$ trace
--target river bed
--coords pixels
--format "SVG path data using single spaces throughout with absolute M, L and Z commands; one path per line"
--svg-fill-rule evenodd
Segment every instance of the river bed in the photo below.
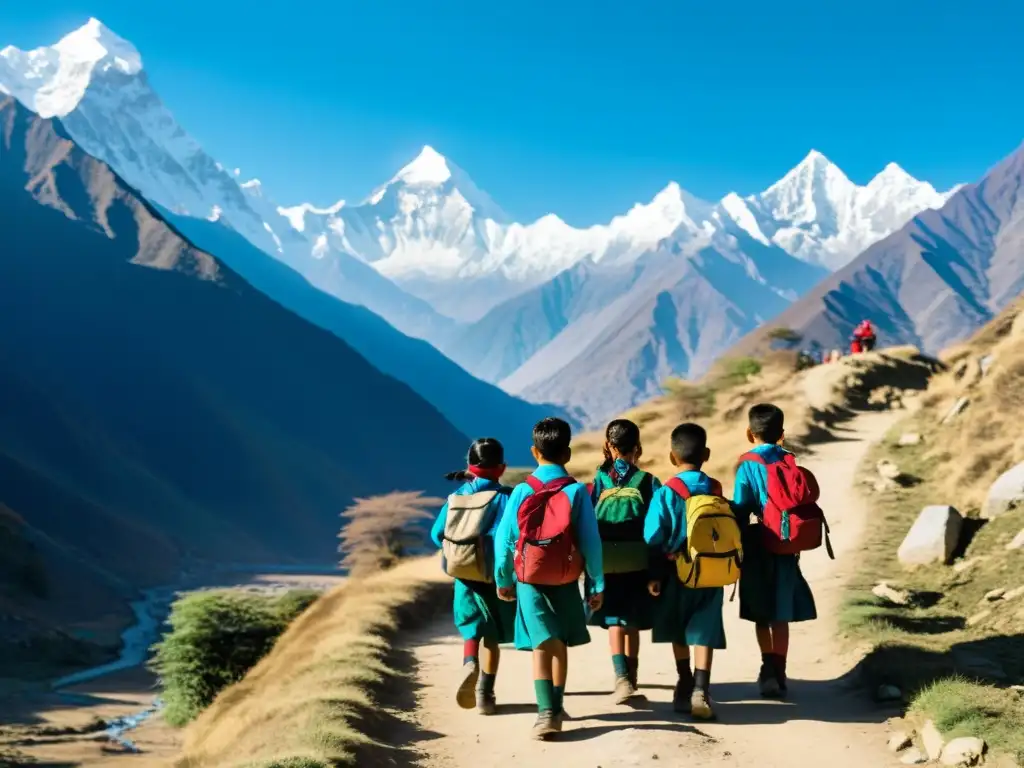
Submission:
M 105 735 L 108 741 L 126 754 L 147 752 L 150 745 L 138 743 L 129 736 L 139 727 L 152 721 L 160 710 L 159 681 L 141 674 L 152 647 L 162 637 L 172 602 L 187 593 L 219 589 L 235 589 L 272 595 L 294 589 L 327 590 L 339 584 L 345 577 L 333 566 L 273 566 L 223 566 L 184 578 L 177 586 L 149 589 L 129 604 L 135 620 L 121 634 L 122 645 L 117 659 L 55 679 L 51 683 L 54 706 L 38 713 L 48 723 L 68 723 L 76 711 L 84 724 L 91 717 L 101 717 L 107 724 Z M 83 754 L 95 752 L 96 742 L 94 733 L 81 739 Z M 125 695 L 121 680 L 132 679 L 133 692 Z M 81 765 L 108 765 L 110 754 L 99 764 L 87 759 Z M 35 757 L 48 758 L 52 755 L 44 750 Z M 60 755 L 65 758 L 67 750 L 62 748 Z

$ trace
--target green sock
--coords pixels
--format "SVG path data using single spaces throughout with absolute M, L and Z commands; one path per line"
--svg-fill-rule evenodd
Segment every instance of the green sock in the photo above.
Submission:
M 564 686 L 553 686 L 554 698 L 554 712 L 559 713 L 563 712 L 564 694 Z
M 538 708 L 539 713 L 546 711 L 555 712 L 555 689 L 551 680 L 538 680 L 534 679 L 534 685 Z
M 620 678 L 629 676 L 629 665 L 627 657 L 625 654 L 612 654 L 612 661 L 616 677 Z

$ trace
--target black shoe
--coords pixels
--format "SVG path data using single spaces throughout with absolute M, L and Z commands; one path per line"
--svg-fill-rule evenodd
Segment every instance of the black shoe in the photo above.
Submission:
M 690 678 L 686 679 L 680 678 L 677 682 L 674 690 L 672 704 L 674 712 L 682 714 L 691 714 L 692 709 L 691 702 L 694 689 L 694 681 Z
M 788 678 L 786 668 L 786 657 L 776 655 L 774 667 L 777 681 L 779 687 L 780 695 L 785 696 L 788 692 Z
M 628 669 L 628 676 L 633 688 L 638 690 L 638 658 L 627 657 Z
M 760 693 L 763 698 L 780 698 L 782 691 L 774 665 L 768 661 L 763 661 L 757 680 Z
M 494 692 L 488 692 L 478 689 L 476 692 L 476 706 L 479 713 L 488 716 L 496 714 L 496 698 Z

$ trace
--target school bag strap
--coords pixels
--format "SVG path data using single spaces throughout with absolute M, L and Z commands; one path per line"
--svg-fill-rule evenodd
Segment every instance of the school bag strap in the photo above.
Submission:
M 689 500 L 693 494 L 682 480 L 678 476 L 674 476 L 664 484 L 684 500 Z M 717 480 L 709 478 L 711 486 L 709 495 L 721 497 L 724 495 L 721 483 Z
M 665 486 L 681 497 L 684 501 L 690 499 L 692 494 L 684 482 L 679 478 L 674 476 L 665 483 Z

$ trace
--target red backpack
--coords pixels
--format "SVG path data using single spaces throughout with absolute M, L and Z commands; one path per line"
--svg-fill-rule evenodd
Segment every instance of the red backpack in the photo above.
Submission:
M 761 518 L 763 525 L 765 547 L 770 552 L 777 554 L 794 554 L 819 548 L 824 540 L 829 557 L 835 560 L 829 536 L 829 528 L 823 512 L 817 502 L 821 492 L 816 479 L 810 471 L 797 465 L 794 455 L 785 453 L 780 461 L 769 463 L 759 453 L 751 452 L 742 456 L 740 461 L 751 461 L 765 466 L 767 475 L 767 500 Z
M 583 572 L 583 558 L 577 547 L 572 527 L 572 502 L 565 489 L 577 481 L 571 477 L 561 477 L 544 484 L 531 475 L 526 480 L 533 492 L 520 505 L 518 512 L 519 537 L 514 556 L 514 570 L 519 583 L 540 586 L 559 586 L 577 582 Z

